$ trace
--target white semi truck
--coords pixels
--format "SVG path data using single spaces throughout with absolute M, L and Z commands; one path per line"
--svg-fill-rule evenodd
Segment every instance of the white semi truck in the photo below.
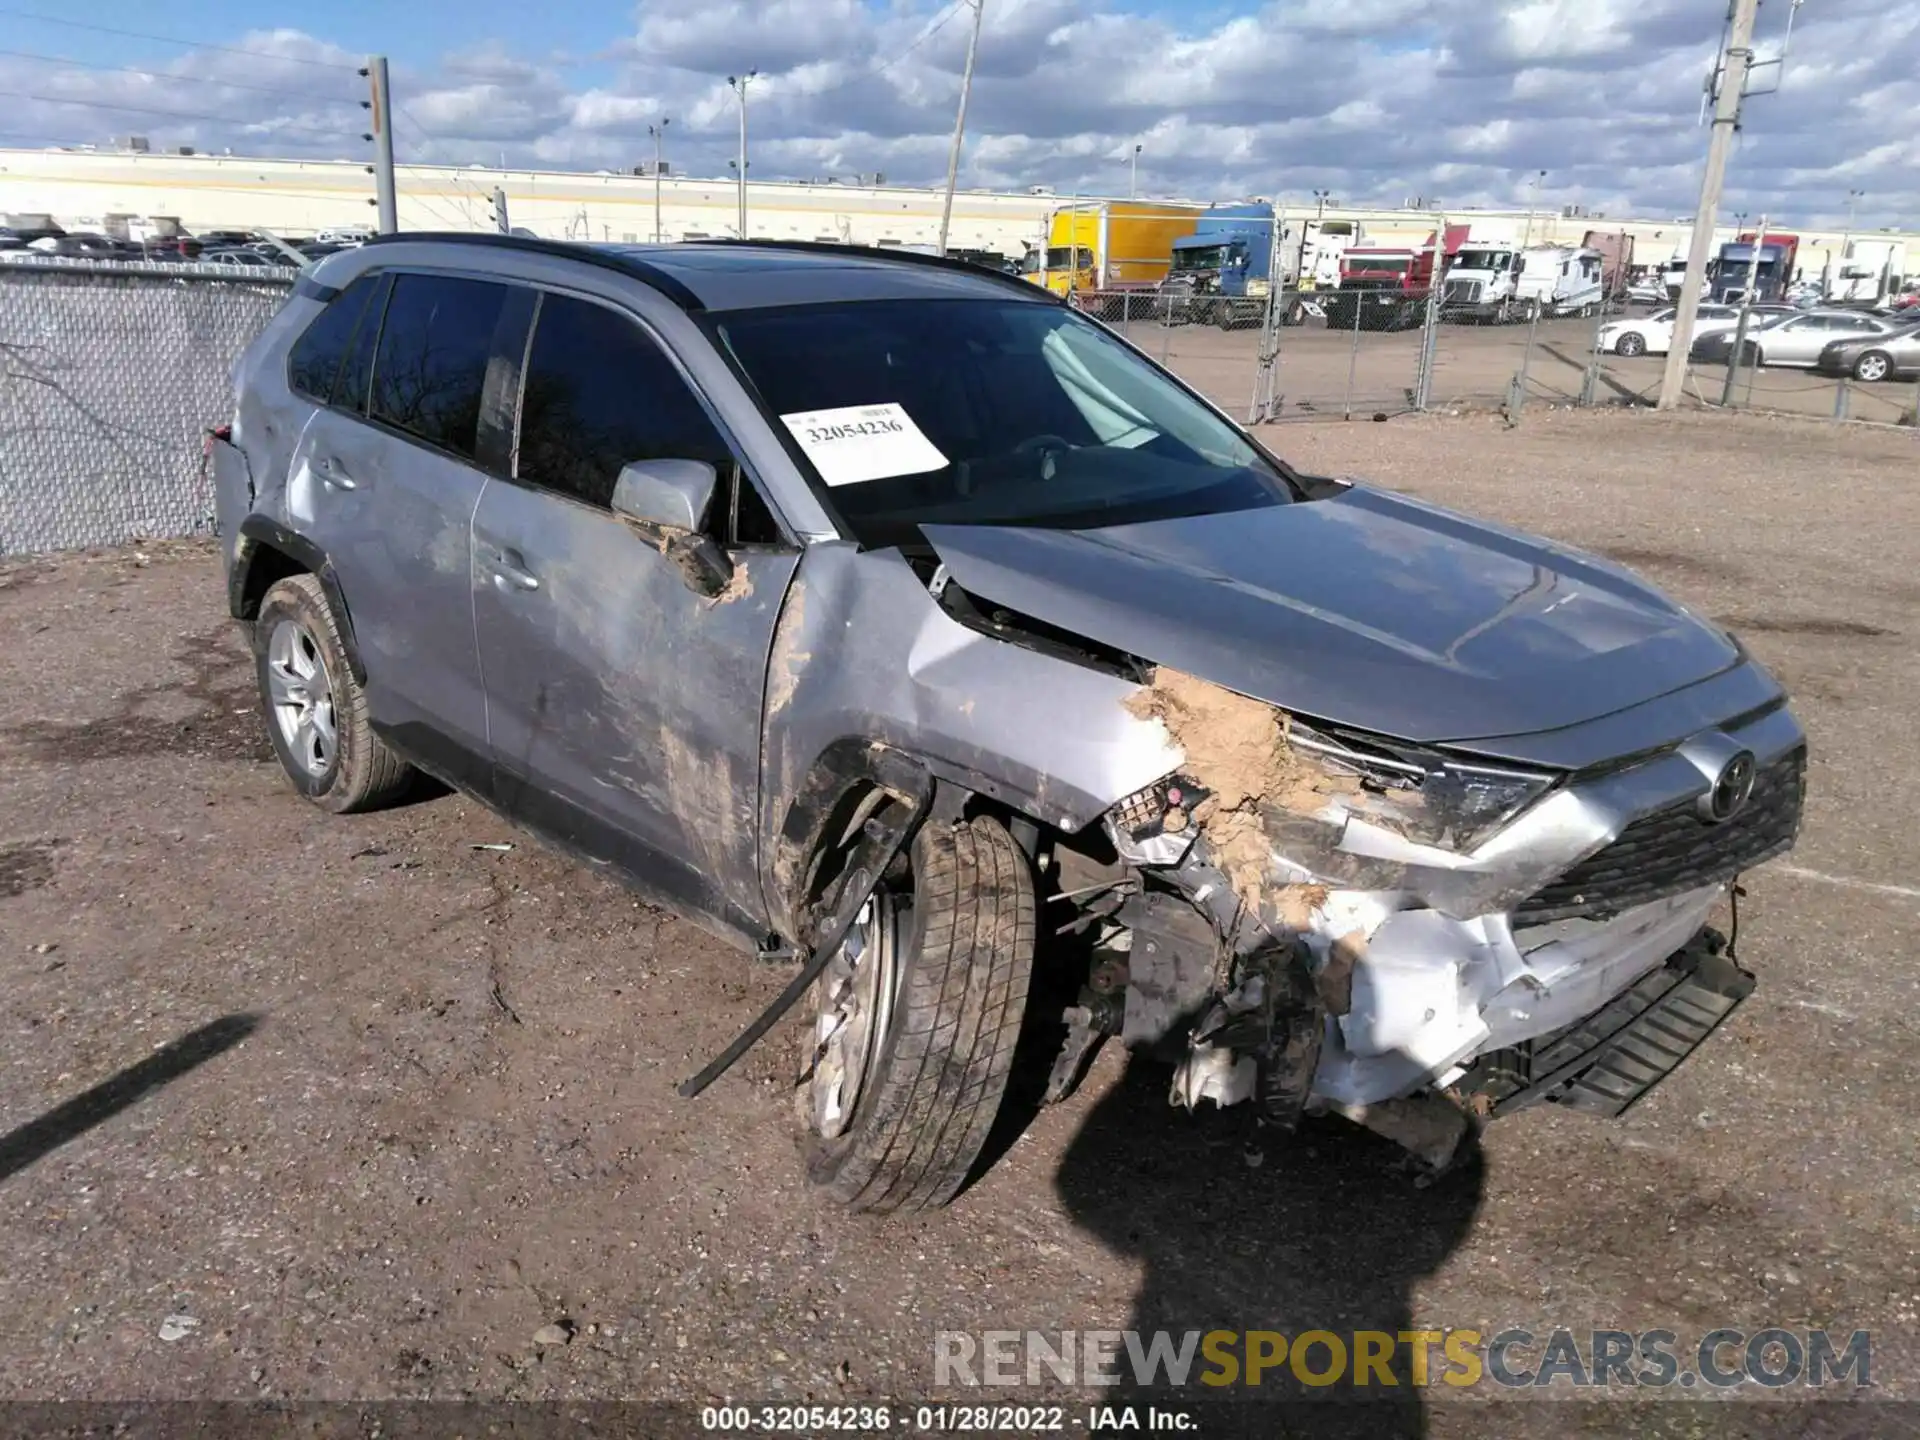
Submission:
M 1483 322 L 1525 320 L 1537 315 L 1593 314 L 1603 300 L 1604 258 L 1597 250 L 1583 247 L 1553 246 L 1520 247 L 1469 242 L 1457 252 L 1446 272 L 1442 297 L 1445 318 Z

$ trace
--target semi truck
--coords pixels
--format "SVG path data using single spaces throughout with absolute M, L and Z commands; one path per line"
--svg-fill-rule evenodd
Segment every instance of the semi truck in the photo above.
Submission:
M 1752 300 L 1761 303 L 1775 303 L 1784 299 L 1787 287 L 1793 282 L 1798 235 L 1768 232 L 1763 237 L 1746 231 L 1738 235 L 1735 240 L 1720 246 L 1710 274 L 1711 298 L 1719 303 L 1736 303 L 1746 298 L 1749 285 L 1753 288 Z M 1755 244 L 1759 247 L 1757 269 L 1755 262 Z
M 1619 231 L 1588 230 L 1583 238 L 1582 247 L 1601 256 L 1601 279 L 1604 298 L 1615 301 L 1623 296 L 1631 279 L 1634 266 L 1635 242 L 1632 235 Z
M 1116 201 L 1080 202 L 1059 208 L 1050 216 L 1048 244 L 1038 271 L 1027 277 L 1055 294 L 1066 296 L 1089 291 L 1151 291 L 1168 275 L 1175 241 L 1193 232 L 1206 207 L 1159 201 Z
M 1427 294 L 1435 281 L 1437 248 L 1434 235 L 1418 249 L 1367 245 L 1351 247 L 1342 254 L 1338 287 L 1319 301 L 1328 329 L 1400 330 L 1420 325 Z M 1467 227 L 1458 227 L 1458 238 L 1464 242 Z M 1454 239 L 1455 231 L 1450 227 L 1447 239 Z
M 1275 212 L 1270 203 L 1253 203 L 1212 206 L 1199 217 L 1192 232 L 1173 241 L 1169 273 L 1158 288 L 1171 321 L 1218 324 L 1223 330 L 1256 323 L 1263 317 L 1273 282 Z
M 1846 243 L 1840 262 L 1826 284 L 1826 298 L 1829 302 L 1873 305 L 1882 303 L 1902 292 L 1905 285 L 1906 252 L 1905 242 L 1900 240 L 1856 239 Z
M 1538 315 L 1591 314 L 1603 303 L 1606 256 L 1588 247 L 1536 246 L 1522 250 L 1511 246 L 1468 245 L 1460 249 L 1446 273 L 1442 298 L 1444 319 L 1489 322 L 1523 321 Z

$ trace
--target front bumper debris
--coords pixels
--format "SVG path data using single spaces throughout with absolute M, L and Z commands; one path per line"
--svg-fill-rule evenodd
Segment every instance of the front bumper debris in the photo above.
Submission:
M 1606 1118 L 1623 1114 L 1677 1067 L 1754 991 L 1756 979 L 1734 961 L 1717 931 L 1703 930 L 1661 968 L 1647 974 L 1593 1015 L 1558 1032 L 1482 1057 L 1462 1085 L 1488 1097 L 1493 1115 L 1507 1114 L 1540 1103 L 1556 1104 Z

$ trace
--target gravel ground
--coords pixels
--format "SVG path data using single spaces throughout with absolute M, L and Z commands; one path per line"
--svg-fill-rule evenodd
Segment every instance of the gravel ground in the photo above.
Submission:
M 979 1329 L 1575 1327 L 1873 1329 L 1879 1393 L 1920 1399 L 1914 1082 L 1920 775 L 1912 717 L 1920 708 L 1920 512 L 1914 435 L 1727 417 L 1552 413 L 1509 432 L 1490 419 L 1286 427 L 1267 434 L 1306 469 L 1353 473 L 1613 554 L 1734 627 L 1791 685 L 1815 746 L 1806 832 L 1795 855 L 1751 876 L 1740 947 L 1760 990 L 1684 1068 L 1622 1122 L 1531 1111 L 1490 1128 L 1479 1161 L 1425 1190 L 1401 1178 L 1384 1146 L 1330 1123 L 1250 1169 L 1240 1118 L 1170 1114 L 1161 1076 L 1108 1051 L 1075 1101 L 1040 1114 L 950 1211 L 912 1219 L 853 1219 L 816 1203 L 801 1181 L 787 1087 L 798 1053 L 791 1023 L 697 1103 L 671 1090 L 765 1004 L 784 981 L 451 795 L 365 818 L 331 819 L 296 799 L 271 761 L 210 548 L 186 544 L 0 566 L 0 976 L 0 1396 L 11 1398 L 911 1399 L 930 1394 L 934 1331 Z M 1487 1411 L 1438 1389 L 1375 1414 L 1370 1433 L 1481 1434 Z M 1550 1407 L 1559 1434 L 1645 1428 L 1619 1408 Z M 1750 1405 L 1738 1424 L 1799 1432 L 1779 1406 Z M 1886 1433 L 1914 1411 L 1886 1407 L 1856 1433 Z

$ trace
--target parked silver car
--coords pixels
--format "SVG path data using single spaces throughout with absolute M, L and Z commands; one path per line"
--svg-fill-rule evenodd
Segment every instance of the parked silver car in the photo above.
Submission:
M 1822 351 L 1814 369 L 1823 374 L 1850 376 L 1865 382 L 1874 383 L 1920 377 L 1920 315 L 1903 315 L 1889 319 L 1890 333 L 1832 341 Z
M 1255 1102 L 1279 1126 L 1330 1109 L 1392 1136 L 1436 1168 L 1480 1118 L 1539 1102 L 1618 1114 L 1683 1059 L 1753 985 L 1705 922 L 1736 875 L 1793 845 L 1802 808 L 1806 742 L 1778 684 L 1729 637 L 1607 561 L 1356 483 L 1300 475 L 1133 347 L 1030 284 L 935 258 L 802 245 L 575 246 L 502 237 L 394 236 L 321 261 L 237 366 L 236 414 L 211 444 L 231 611 L 252 633 L 267 731 L 294 788 L 333 812 L 392 801 L 420 768 L 794 973 L 782 999 L 681 1090 L 696 1094 L 797 1001 L 812 997 L 803 1091 L 812 1180 L 844 1203 L 878 1209 L 943 1204 L 980 1159 L 1023 1034 L 1054 1041 L 1047 1098 L 1065 1099 L 1104 1036 L 1165 1056 L 1175 1104 Z M 1022 1031 L 1037 968 L 1078 998 Z
M 1774 318 L 1760 326 L 1749 325 L 1740 362 L 1743 366 L 1813 368 L 1825 347 L 1837 341 L 1895 334 L 1899 327 L 1892 320 L 1847 310 L 1804 311 Z M 1692 359 L 1725 364 L 1736 340 L 1737 327 L 1719 330 L 1695 342 L 1689 354 Z

